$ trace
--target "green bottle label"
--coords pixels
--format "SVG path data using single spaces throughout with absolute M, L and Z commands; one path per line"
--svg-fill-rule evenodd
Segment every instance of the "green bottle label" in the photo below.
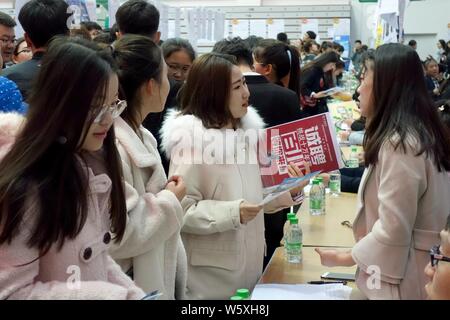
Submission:
M 340 190 L 339 186 L 339 182 L 337 181 L 330 181 L 329 184 L 330 191 L 335 192 L 339 192 Z
M 316 210 L 320 210 L 322 207 L 322 203 L 321 199 L 310 199 L 310 208 Z

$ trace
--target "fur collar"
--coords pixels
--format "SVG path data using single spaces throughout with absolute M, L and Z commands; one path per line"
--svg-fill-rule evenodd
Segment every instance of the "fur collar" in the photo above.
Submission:
M 116 139 L 121 144 L 137 167 L 148 167 L 157 165 L 161 162 L 157 150 L 157 142 L 150 132 L 141 126 L 139 129 L 144 141 L 142 141 L 129 125 L 119 116 L 114 123 Z
M 181 115 L 178 110 L 169 110 L 160 131 L 161 135 L 161 149 L 169 159 L 175 146 L 184 150 L 192 150 L 199 146 L 203 148 L 207 145 L 211 144 L 211 137 L 216 137 L 230 134 L 235 136 L 242 135 L 239 131 L 243 132 L 247 130 L 255 130 L 255 133 L 259 133 L 260 130 L 265 128 L 265 123 L 253 107 L 249 107 L 246 115 L 241 120 L 240 130 L 222 129 L 206 129 L 203 125 L 200 119 L 192 115 Z M 235 153 L 228 146 L 218 145 L 219 148 L 224 147 L 226 154 Z

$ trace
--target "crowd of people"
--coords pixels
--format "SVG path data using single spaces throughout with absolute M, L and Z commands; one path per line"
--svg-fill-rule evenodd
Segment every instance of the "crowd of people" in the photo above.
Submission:
M 349 122 L 348 139 L 357 140 L 365 148 L 360 167 L 342 174 L 343 188 L 358 194 L 358 209 L 353 228 L 356 244 L 350 251 L 316 250 L 325 266 L 357 266 L 357 286 L 368 299 L 450 299 L 450 197 L 450 105 L 447 86 L 450 43 L 439 42 L 439 55 L 421 61 L 412 45 L 388 44 L 373 50 L 356 40 L 350 61 L 343 61 L 343 46 L 334 42 L 316 43 L 317 34 L 308 30 L 303 39 L 289 42 L 287 34 L 278 34 L 278 39 L 228 38 L 217 42 L 211 52 L 199 56 L 187 40 L 177 38 L 160 41 L 158 9 L 144 0 L 129 0 L 117 9 L 115 27 L 105 31 L 95 22 L 83 22 L 79 28 L 68 30 L 68 6 L 64 0 L 31 0 L 22 7 L 18 19 L 25 32 L 23 39 L 14 39 L 15 20 L 0 11 L 0 187 L 0 299 L 142 299 L 149 293 L 159 293 L 161 299 L 228 299 L 239 287 L 253 289 L 282 237 L 288 208 L 301 206 L 307 181 L 263 206 L 263 187 L 258 159 L 258 143 L 246 134 L 328 111 L 326 90 L 337 86 L 351 60 L 350 74 L 360 81 L 354 96 L 362 118 Z M 310 172 L 309 163 L 289 164 L 289 177 L 301 177 Z M 370 287 L 371 266 L 379 266 L 381 287 Z

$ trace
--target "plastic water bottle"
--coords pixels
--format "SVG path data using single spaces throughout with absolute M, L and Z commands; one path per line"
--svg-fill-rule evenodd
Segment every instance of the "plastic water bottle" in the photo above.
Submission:
M 331 196 L 338 197 L 341 191 L 341 176 L 339 170 L 335 170 L 337 171 L 330 172 L 330 174 L 329 187 Z
M 237 289 L 236 292 L 235 296 L 239 296 L 240 297 L 244 300 L 249 300 L 250 296 L 250 291 L 248 289 L 244 288 L 240 289 Z
M 358 168 L 359 166 L 359 161 L 357 151 L 357 147 L 355 146 L 351 146 L 351 151 L 349 159 L 347 162 L 347 166 L 350 168 Z
M 296 217 L 296 214 L 294 212 L 293 207 L 291 207 L 290 211 L 287 215 L 287 224 L 285 228 L 283 237 L 284 243 L 284 251 L 286 258 L 287 256 L 287 240 L 290 229 L 290 220 L 295 217 Z
M 322 214 L 325 214 L 326 212 L 326 189 L 323 183 L 323 177 L 320 177 L 320 176 L 316 178 L 319 182 L 319 185 L 321 189 L 322 193 Z
M 302 231 L 298 223 L 298 219 L 299 218 L 295 217 L 290 219 L 290 229 L 287 240 L 287 261 L 290 263 L 300 263 L 302 259 Z
M 313 183 L 313 184 L 310 190 L 309 200 L 310 212 L 311 215 L 321 215 L 322 213 L 322 191 L 321 189 L 319 180 L 315 179 L 314 178 Z

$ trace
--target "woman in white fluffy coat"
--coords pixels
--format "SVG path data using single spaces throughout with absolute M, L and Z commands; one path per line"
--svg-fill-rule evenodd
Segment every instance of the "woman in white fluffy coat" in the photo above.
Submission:
M 188 286 L 187 295 L 189 299 L 228 299 L 239 288 L 253 289 L 262 273 L 265 247 L 263 212 L 274 212 L 286 207 L 300 203 L 302 187 L 292 191 L 292 195 L 288 192 L 264 207 L 260 204 L 263 199 L 263 192 L 260 169 L 255 159 L 257 152 L 257 140 L 246 140 L 244 131 L 251 135 L 264 128 L 264 123 L 255 110 L 248 106 L 249 93 L 243 77 L 238 67 L 225 56 L 217 54 L 207 54 L 195 60 L 181 95 L 181 111 L 171 111 L 165 121 L 162 130 L 164 152 L 171 157 L 170 174 L 182 175 L 185 179 L 187 188 L 187 195 L 182 202 L 185 213 L 182 235 L 188 259 Z M 296 167 L 290 167 L 292 177 L 301 175 L 300 170 Z
M 121 266 L 123 270 L 132 276 L 138 286 L 148 293 L 156 291 L 163 294 L 159 299 L 183 299 L 185 293 L 187 270 L 185 253 L 180 235 L 180 231 L 184 214 L 180 202 L 185 194 L 185 187 L 181 177 L 172 177 L 168 183 L 157 148 L 156 139 L 140 124 L 150 112 L 160 112 L 164 106 L 169 89 L 167 77 L 167 69 L 158 47 L 150 40 L 144 37 L 135 35 L 122 38 L 116 44 L 114 54 L 120 68 L 119 73 L 120 81 L 127 97 L 128 107 L 115 122 L 117 145 L 121 158 L 125 183 L 126 201 L 128 213 L 126 230 L 121 242 L 110 250 L 111 255 Z

